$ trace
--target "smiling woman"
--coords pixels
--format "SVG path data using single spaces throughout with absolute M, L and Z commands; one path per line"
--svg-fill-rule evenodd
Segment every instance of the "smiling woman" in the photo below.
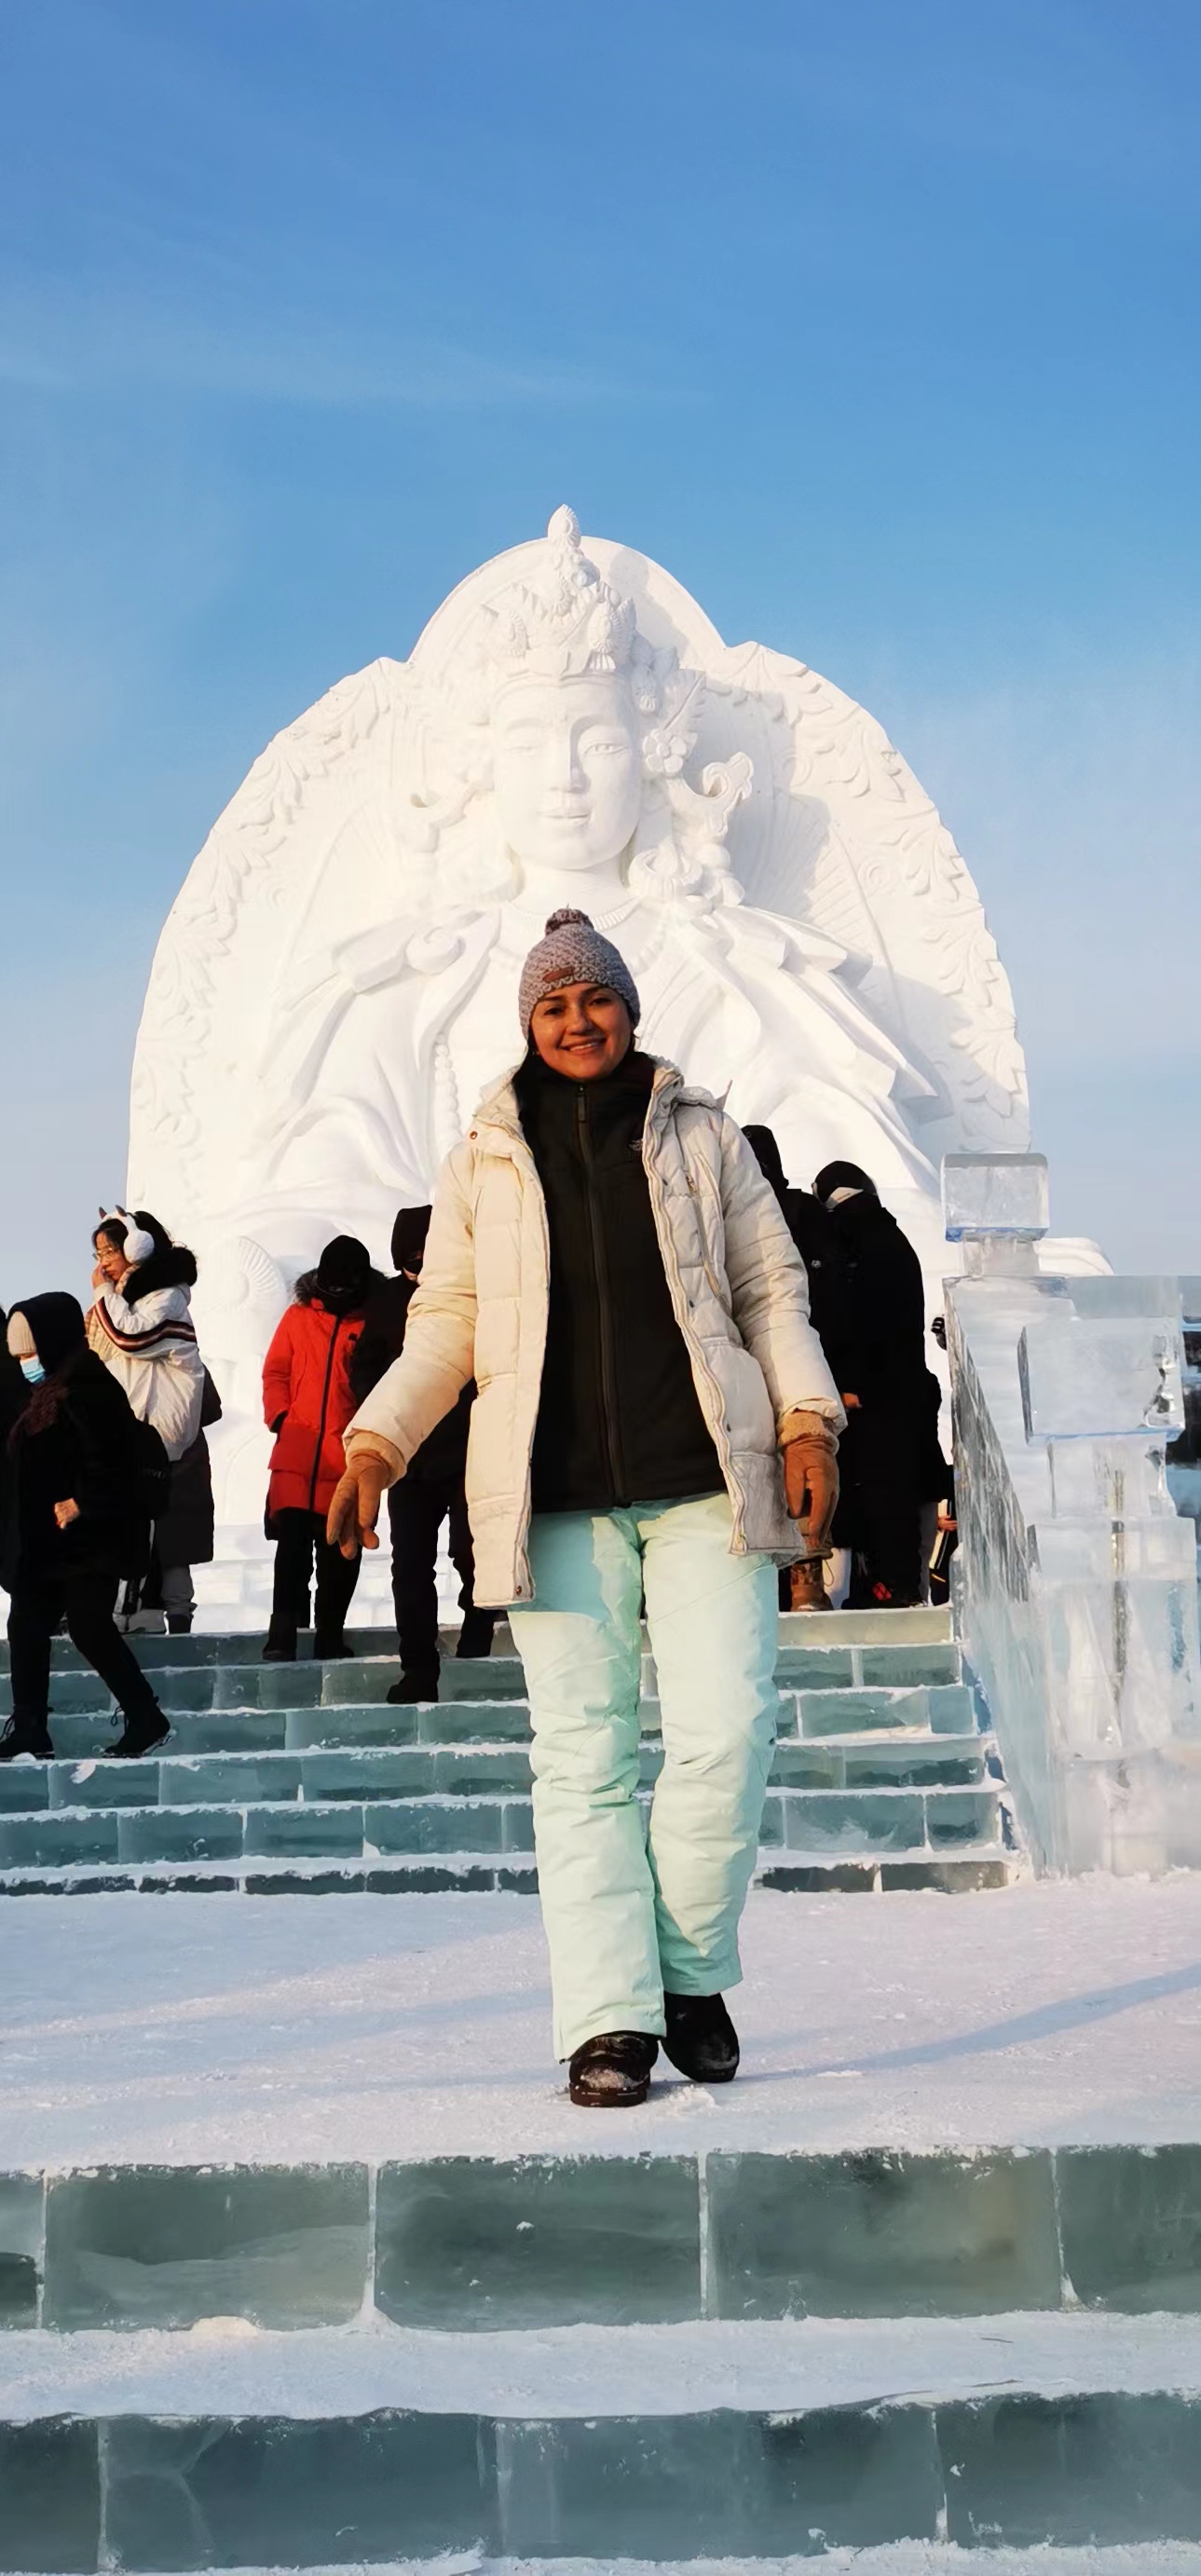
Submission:
M 529 1688 L 538 1880 L 551 1950 L 557 2055 L 570 2060 L 570 2096 L 583 2107 L 620 2107 L 645 2099 L 660 2039 L 673 2063 L 696 2081 L 730 2081 L 740 2047 L 721 1993 L 739 1980 L 737 1929 L 755 1852 L 775 1723 L 776 1557 L 821 1556 L 838 1487 L 834 1456 L 842 1409 L 808 1316 L 807 1279 L 777 1204 L 742 1133 L 712 1099 L 634 1045 L 640 995 L 624 955 L 578 909 L 555 912 L 520 973 L 519 1016 L 528 1051 L 515 1076 L 492 1089 L 438 1181 L 421 1283 L 410 1310 L 403 1352 L 352 1422 L 327 1531 L 348 1558 L 374 1538 L 380 1499 L 472 1377 L 476 1383 L 466 1473 L 479 1602 L 508 1605 Z M 646 1841 L 638 1800 L 642 1600 L 658 1674 L 665 1760 Z

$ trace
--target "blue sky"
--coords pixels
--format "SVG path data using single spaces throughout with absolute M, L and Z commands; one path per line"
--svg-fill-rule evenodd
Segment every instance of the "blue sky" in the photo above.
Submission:
M 196 847 L 264 741 L 346 670 L 404 651 L 453 580 L 570 501 L 584 522 L 665 560 L 732 641 L 753 634 L 822 668 L 877 712 L 942 805 L 977 875 L 1015 990 L 1058 1229 L 1099 1235 L 1119 1266 L 1201 1269 L 1197 990 L 1201 935 L 1197 762 L 1201 17 L 1193 0 L 957 0 L 760 0 L 744 13 L 712 0 L 338 0 L 43 0 L 0 17 L 0 714 L 3 759 L 0 1073 L 6 1112 L 0 1294 L 81 1280 L 93 1206 L 121 1186 L 129 1055 L 155 935 Z

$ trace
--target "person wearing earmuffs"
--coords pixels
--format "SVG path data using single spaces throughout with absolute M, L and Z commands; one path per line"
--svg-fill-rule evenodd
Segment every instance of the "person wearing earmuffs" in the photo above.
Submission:
M 127 1596 L 122 1620 L 126 1628 L 187 1633 L 195 1607 L 191 1566 L 211 1560 L 213 1552 L 212 1486 L 203 1426 L 220 1418 L 220 1401 L 200 1357 L 190 1311 L 191 1291 L 197 1277 L 197 1259 L 148 1211 L 117 1208 L 101 1215 L 93 1234 L 95 1299 L 86 1319 L 89 1344 L 123 1388 L 137 1417 L 153 1425 L 163 1442 L 172 1470 L 167 1508 L 157 1521 L 147 1578 Z

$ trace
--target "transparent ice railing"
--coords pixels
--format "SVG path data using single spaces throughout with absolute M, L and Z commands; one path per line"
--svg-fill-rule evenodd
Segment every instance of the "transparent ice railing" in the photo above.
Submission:
M 983 1181 L 961 1155 L 943 1171 L 948 1236 L 964 1243 L 969 1275 L 947 1282 L 947 1316 L 954 1405 L 956 1504 L 960 1538 L 955 1577 L 955 1616 L 966 1654 L 986 1692 L 1024 1847 L 1039 1870 L 1159 1873 L 1177 1865 L 1201 1866 L 1201 1654 L 1198 1641 L 1197 1532 L 1186 1480 L 1201 1481 L 1201 1281 L 1169 1277 L 1059 1277 L 1038 1270 L 1037 1245 L 1046 1227 L 1045 1166 L 1035 1157 L 986 1157 Z

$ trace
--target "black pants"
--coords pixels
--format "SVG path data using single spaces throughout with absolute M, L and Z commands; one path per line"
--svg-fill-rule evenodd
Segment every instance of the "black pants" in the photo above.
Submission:
M 920 1464 L 920 1426 L 906 1408 L 866 1408 L 850 1414 L 839 1444 L 840 1498 L 834 1530 L 835 1543 L 851 1550 L 852 1565 L 846 1608 L 914 1606 L 922 1594 Z
M 449 1553 L 460 1579 L 460 1604 L 465 1614 L 473 1612 L 474 1559 L 462 1478 L 436 1478 L 422 1480 L 406 1478 L 389 1488 L 388 1503 L 392 1537 L 392 1582 L 401 1664 L 404 1671 L 437 1672 L 439 1659 L 436 1565 L 439 1536 L 443 1521 L 449 1519 Z
M 45 1724 L 48 1710 L 51 1639 L 65 1613 L 70 1640 L 115 1697 L 127 1721 L 155 1713 L 158 1708 L 153 1689 L 113 1620 L 118 1587 L 117 1575 L 68 1574 L 18 1577 L 8 1618 L 13 1714 L 22 1720 Z
M 356 1587 L 361 1559 L 357 1553 L 349 1560 L 326 1542 L 324 1514 L 296 1509 L 282 1509 L 271 1516 L 276 1545 L 271 1629 L 299 1630 L 309 1625 L 311 1576 L 316 1558 L 315 1630 L 318 1642 L 341 1642 L 349 1605 Z

